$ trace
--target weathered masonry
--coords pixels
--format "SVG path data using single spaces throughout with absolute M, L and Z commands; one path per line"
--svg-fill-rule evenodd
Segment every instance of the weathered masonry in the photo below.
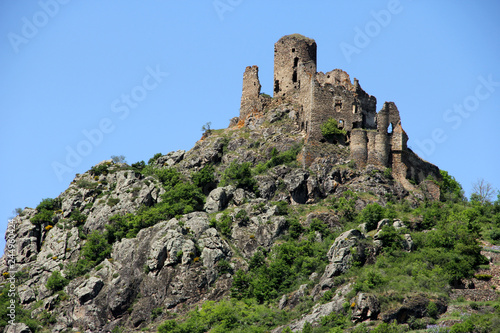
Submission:
M 439 169 L 432 164 L 423 160 L 407 147 L 408 137 L 402 127 L 399 111 L 393 102 L 385 102 L 381 110 L 377 113 L 376 108 L 376 98 L 366 93 L 361 87 L 356 78 L 352 84 L 348 73 L 337 68 L 327 73 L 317 72 L 317 46 L 314 40 L 298 34 L 283 36 L 274 46 L 274 73 L 273 96 L 300 105 L 302 110 L 297 119 L 299 128 L 304 131 L 307 143 L 324 141 L 320 126 L 330 118 L 336 119 L 340 127 L 346 130 L 352 158 L 360 168 L 372 165 L 381 168 L 392 168 L 394 177 L 400 181 L 407 187 L 411 188 L 413 183 L 422 183 L 430 176 L 436 180 L 440 179 Z M 246 67 L 243 79 L 243 87 L 239 119 L 240 123 L 252 114 L 263 112 L 265 106 L 268 102 L 260 93 L 261 86 L 258 75 L 258 66 Z

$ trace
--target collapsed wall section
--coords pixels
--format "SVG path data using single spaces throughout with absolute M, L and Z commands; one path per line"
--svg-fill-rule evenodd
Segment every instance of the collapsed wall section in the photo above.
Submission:
M 245 70 L 243 77 L 243 84 L 241 100 L 240 109 L 240 119 L 244 119 L 250 114 L 255 111 L 260 109 L 262 104 L 259 100 L 261 86 L 258 75 L 258 70 L 259 70 L 257 66 L 248 66 Z

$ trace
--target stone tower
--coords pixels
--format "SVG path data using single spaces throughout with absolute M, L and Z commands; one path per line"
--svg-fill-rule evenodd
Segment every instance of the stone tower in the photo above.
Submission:
M 259 98 L 260 94 L 261 86 L 258 75 L 258 66 L 248 66 L 245 71 L 243 77 L 243 84 L 241 101 L 240 112 L 240 118 L 245 119 L 250 114 L 255 111 L 260 111 L 262 103 L 259 102 Z
M 311 78 L 316 74 L 316 67 L 317 57 L 316 59 L 317 46 L 314 40 L 298 34 L 288 35 L 283 37 L 275 43 L 274 52 L 274 97 L 293 97 L 307 81 L 311 82 Z

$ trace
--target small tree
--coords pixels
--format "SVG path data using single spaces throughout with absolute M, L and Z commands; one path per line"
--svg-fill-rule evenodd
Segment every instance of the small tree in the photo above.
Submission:
M 111 158 L 114 163 L 126 163 L 126 159 L 124 155 L 118 155 L 120 156 L 112 155 Z
M 496 193 L 492 185 L 483 179 L 479 179 L 476 183 L 473 184 L 471 199 L 473 201 L 478 201 L 482 204 L 484 204 L 491 201 L 495 193 Z
M 211 122 L 207 122 L 206 124 L 202 126 L 201 130 L 207 135 L 211 134 Z

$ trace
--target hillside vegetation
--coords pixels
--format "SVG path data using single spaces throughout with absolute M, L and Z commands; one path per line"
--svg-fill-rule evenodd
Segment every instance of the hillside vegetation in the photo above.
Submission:
M 36 208 L 24 208 L 10 223 L 16 234 L 16 241 L 12 248 L 16 257 L 15 271 L 7 266 L 9 250 L 7 246 L 1 268 L 5 280 L 0 298 L 0 328 L 8 326 L 9 277 L 15 276 L 16 328 L 40 332 L 235 332 L 500 332 L 499 270 L 500 256 L 500 199 L 478 191 L 467 200 L 459 183 L 445 171 L 441 171 L 442 179 L 427 179 L 438 184 L 441 190 L 440 201 L 429 201 L 424 184 L 414 184 L 414 191 L 407 190 L 393 178 L 391 169 L 359 168 L 349 160 L 349 146 L 326 141 L 312 145 L 304 142 L 304 136 L 289 115 L 295 111 L 292 104 L 279 104 L 271 107 L 253 119 L 250 126 L 208 131 L 192 150 L 156 154 L 147 163 L 142 161 L 129 165 L 120 161 L 105 161 L 76 177 L 67 190 L 55 199 L 43 199 Z M 304 153 L 313 150 L 319 158 L 307 164 Z

